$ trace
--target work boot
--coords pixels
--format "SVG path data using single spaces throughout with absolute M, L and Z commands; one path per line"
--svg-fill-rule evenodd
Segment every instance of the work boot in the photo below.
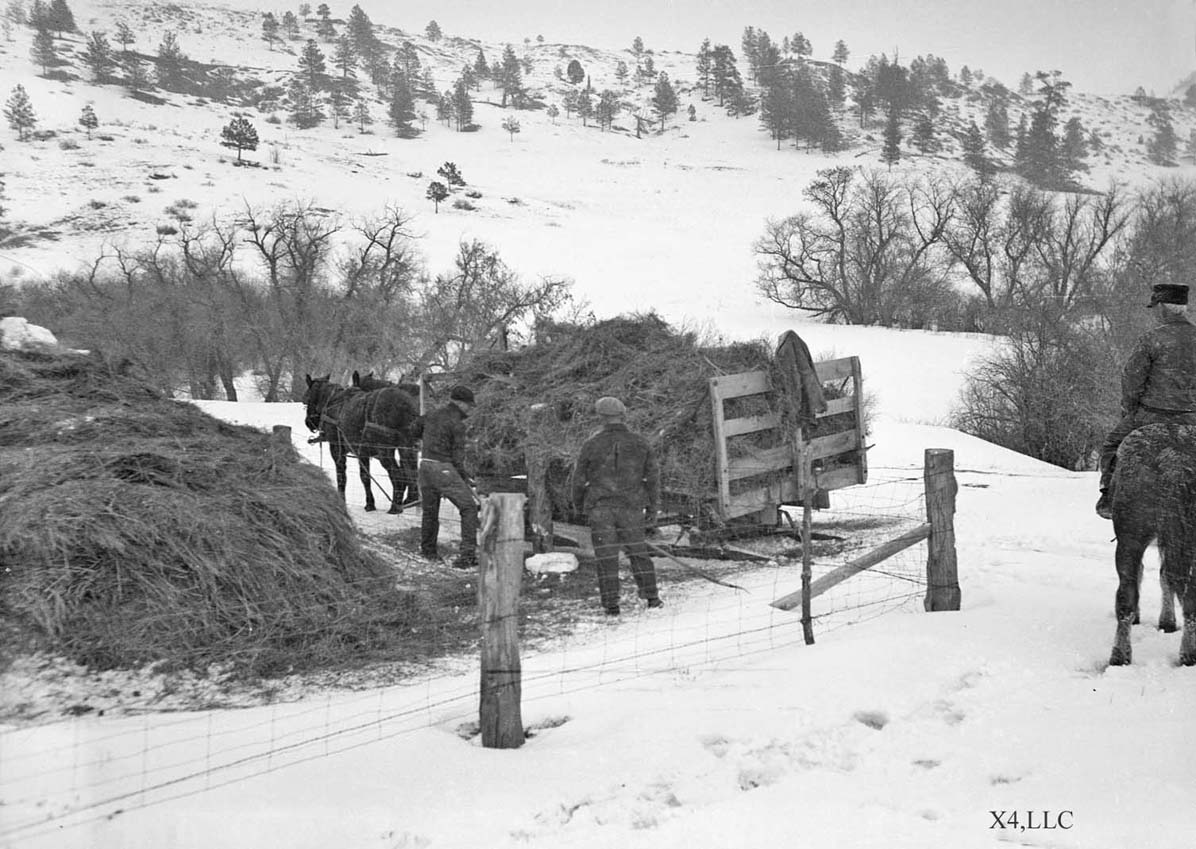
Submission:
M 621 612 L 619 605 L 613 605 L 605 607 L 605 614 L 608 616 L 619 616 Z
M 1108 489 L 1102 489 L 1100 497 L 1095 507 L 1096 512 L 1101 518 L 1108 519 L 1112 519 L 1112 499 Z
M 659 598 L 652 598 L 647 600 L 647 607 L 650 609 L 658 609 L 663 607 L 663 601 Z
M 476 557 L 458 556 L 451 563 L 452 567 L 461 570 L 476 570 L 478 565 Z

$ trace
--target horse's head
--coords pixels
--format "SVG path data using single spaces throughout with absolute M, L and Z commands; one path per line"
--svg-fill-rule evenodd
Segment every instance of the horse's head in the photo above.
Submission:
M 305 407 L 305 425 L 311 432 L 319 432 L 322 414 L 328 402 L 335 387 L 330 381 L 330 374 L 323 377 L 313 378 L 309 374 L 305 376 L 307 387 L 303 399 Z

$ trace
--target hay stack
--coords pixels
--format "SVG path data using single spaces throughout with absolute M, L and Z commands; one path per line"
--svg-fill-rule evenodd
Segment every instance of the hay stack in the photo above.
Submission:
M 163 660 L 190 666 L 219 662 L 257 673 L 308 665 L 369 644 L 404 607 L 384 566 L 364 552 L 336 493 L 319 469 L 299 461 L 291 448 L 254 429 L 224 423 L 185 403 L 171 401 L 125 371 L 110 369 L 100 358 L 65 354 L 0 352 L 0 619 L 53 650 L 97 667 L 128 666 Z
M 557 517 L 569 515 L 569 474 L 582 443 L 600 426 L 592 405 L 605 394 L 620 397 L 628 407 L 627 426 L 647 437 L 657 451 L 670 507 L 699 515 L 701 501 L 716 490 L 714 442 L 707 380 L 718 375 L 773 368 L 769 351 L 764 343 L 744 343 L 722 346 L 703 345 L 694 333 L 678 332 L 653 313 L 615 318 L 584 326 L 559 324 L 539 329 L 536 344 L 518 351 L 481 353 L 462 366 L 463 380 L 474 388 L 478 403 L 468 427 L 473 444 L 470 466 L 483 476 L 504 476 L 524 473 L 528 447 L 546 461 Z

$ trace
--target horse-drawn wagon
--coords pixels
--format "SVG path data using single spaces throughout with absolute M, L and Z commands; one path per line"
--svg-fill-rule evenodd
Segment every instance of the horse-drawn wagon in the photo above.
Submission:
M 479 402 L 471 419 L 472 463 L 483 489 L 527 491 L 531 524 L 548 541 L 552 523 L 577 522 L 567 484 L 579 446 L 598 425 L 592 409 L 596 397 L 616 394 L 628 403 L 628 427 L 647 436 L 660 457 L 662 485 L 661 524 L 680 524 L 696 538 L 778 525 L 782 507 L 812 499 L 812 506 L 827 506 L 829 491 L 866 482 L 865 416 L 860 363 L 855 356 L 811 362 L 805 347 L 804 380 L 762 343 L 702 347 L 691 334 L 677 333 L 654 316 L 616 319 L 588 327 L 556 326 L 544 337 L 521 351 L 491 352 L 471 358 L 458 372 L 423 375 L 420 400 L 425 409 L 439 403 L 448 386 L 462 381 L 472 387 Z M 825 395 L 825 406 L 813 402 L 810 393 Z

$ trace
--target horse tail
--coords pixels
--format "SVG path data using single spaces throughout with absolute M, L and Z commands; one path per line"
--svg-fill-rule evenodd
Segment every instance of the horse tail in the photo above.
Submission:
M 1178 594 L 1182 595 L 1189 582 L 1196 579 L 1196 448 L 1186 446 L 1181 449 L 1167 448 L 1160 457 L 1160 511 L 1158 531 L 1158 543 L 1162 561 L 1161 569 Z

